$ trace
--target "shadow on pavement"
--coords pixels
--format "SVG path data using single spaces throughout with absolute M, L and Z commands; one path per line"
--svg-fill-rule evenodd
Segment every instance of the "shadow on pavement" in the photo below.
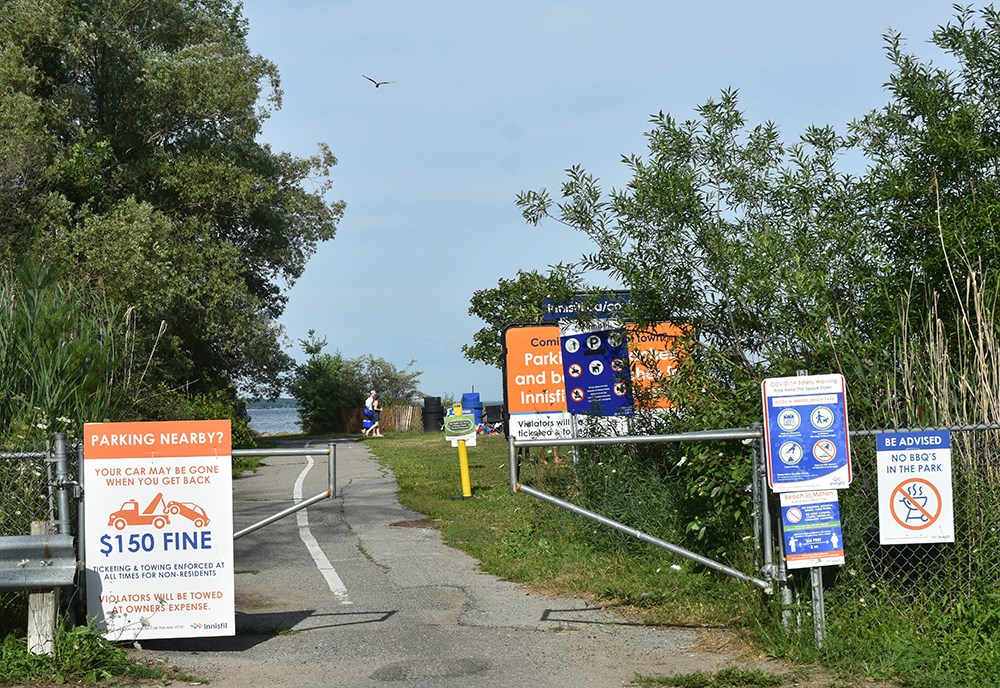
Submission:
M 236 613 L 236 636 L 229 636 L 146 640 L 141 643 L 145 649 L 159 651 L 198 652 L 243 652 L 278 635 L 303 632 L 327 628 L 384 622 L 396 614 L 396 610 L 378 611 L 325 612 L 317 614 L 313 609 L 286 612 Z M 310 623 L 311 619 L 322 623 Z

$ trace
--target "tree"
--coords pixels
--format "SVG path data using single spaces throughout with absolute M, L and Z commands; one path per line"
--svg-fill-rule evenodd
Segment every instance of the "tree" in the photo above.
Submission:
M 367 384 L 367 389 L 373 389 L 378 391 L 383 406 L 394 404 L 410 405 L 415 403 L 422 394 L 419 389 L 419 381 L 422 371 L 410 370 L 416 362 L 411 360 L 402 370 L 388 361 L 368 354 L 350 361 L 360 372 L 361 379 Z
M 517 324 L 534 324 L 542 322 L 544 312 L 542 306 L 544 299 L 551 298 L 558 302 L 567 301 L 574 291 L 579 288 L 580 282 L 569 265 L 557 265 L 546 274 L 535 271 L 526 272 L 518 270 L 515 280 L 500 279 L 497 288 L 475 291 L 470 300 L 469 314 L 478 317 L 488 325 L 474 333 L 472 345 L 463 345 L 462 351 L 467 360 L 482 362 L 499 368 L 503 368 L 502 333 L 506 327 Z
M 357 369 L 338 352 L 332 355 L 321 352 L 328 342 L 325 338 L 317 338 L 314 330 L 309 330 L 307 340 L 300 340 L 300 344 L 308 357 L 306 362 L 297 366 L 288 386 L 289 391 L 298 402 L 301 423 L 305 433 L 328 430 L 342 430 L 344 413 L 363 406 L 364 392 L 364 383 Z
M 71 263 L 79 279 L 116 302 L 136 307 L 138 330 L 151 342 L 166 322 L 165 361 L 155 372 L 166 383 L 209 390 L 233 380 L 254 394 L 275 394 L 292 362 L 282 351 L 279 329 L 273 324 L 285 305 L 284 290 L 298 278 L 318 242 L 332 238 L 344 204 L 324 200 L 330 185 L 326 175 L 336 160 L 324 144 L 312 158 L 296 158 L 255 142 L 263 121 L 282 101 L 275 65 L 249 51 L 240 4 L 224 0 L 4 0 L 0 38 L 0 142 L 7 161 L 0 169 L 0 252 L 7 255 L 32 251 Z
M 551 218 L 584 232 L 595 243 L 595 252 L 582 258 L 580 267 L 608 274 L 632 292 L 629 319 L 644 325 L 662 320 L 690 323 L 698 337 L 697 361 L 701 372 L 692 391 L 706 387 L 730 391 L 744 402 L 731 408 L 745 414 L 755 397 L 742 387 L 766 372 L 793 375 L 796 369 L 821 367 L 829 358 L 829 333 L 864 321 L 864 307 L 876 286 L 879 259 L 860 230 L 855 180 L 836 171 L 834 163 L 844 141 L 828 128 L 810 128 L 798 144 L 784 145 L 773 122 L 748 126 L 732 90 L 698 108 L 699 119 L 681 123 L 662 113 L 652 118 L 647 159 L 632 155 L 624 160 L 634 175 L 625 190 L 612 190 L 607 199 L 593 178 L 580 168 L 570 169 L 561 204 L 553 204 L 546 190 L 522 193 L 517 199 L 529 223 Z
M 378 389 L 383 406 L 391 404 L 410 404 L 420 394 L 417 388 L 421 372 L 408 370 L 411 363 L 401 370 L 392 364 L 371 354 L 354 359 L 345 359 L 339 351 L 334 354 L 322 353 L 327 344 L 326 338 L 318 338 L 314 330 L 309 330 L 307 340 L 299 341 L 308 358 L 305 363 L 298 365 L 287 388 L 298 402 L 303 428 L 308 432 L 331 430 L 342 431 L 348 421 L 347 415 L 362 407 L 370 389 Z
M 885 263 L 885 288 L 891 293 L 914 293 L 921 303 L 910 311 L 918 318 L 937 300 L 942 314 L 959 313 L 962 294 L 962 272 L 996 264 L 1000 257 L 994 218 L 999 201 L 998 166 L 1000 159 L 1000 13 L 990 6 L 978 12 L 983 24 L 977 26 L 973 9 L 957 7 L 955 20 L 935 31 L 931 40 L 958 66 L 952 70 L 940 69 L 905 52 L 903 38 L 897 32 L 885 35 L 886 54 L 894 70 L 886 86 L 892 99 L 885 107 L 872 111 L 852 124 L 850 142 L 872 161 L 865 179 L 865 221 Z

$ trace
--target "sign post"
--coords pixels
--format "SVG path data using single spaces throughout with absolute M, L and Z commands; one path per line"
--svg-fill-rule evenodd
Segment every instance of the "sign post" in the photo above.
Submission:
M 462 491 L 462 498 L 471 498 L 471 481 L 469 471 L 467 447 L 467 442 L 475 443 L 476 431 L 474 415 L 462 415 L 462 404 L 454 404 L 453 409 L 453 415 L 445 417 L 444 422 L 446 439 L 450 440 L 453 446 L 457 446 L 458 450 Z
M 114 423 L 86 423 L 84 431 L 84 482 L 87 493 L 85 517 L 85 567 L 88 615 L 104 636 L 116 640 L 235 635 L 231 458 L 231 425 L 228 421 L 205 421 Z

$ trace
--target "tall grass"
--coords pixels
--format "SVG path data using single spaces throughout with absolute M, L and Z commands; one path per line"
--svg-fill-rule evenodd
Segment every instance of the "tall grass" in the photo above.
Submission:
M 74 431 L 81 419 L 103 419 L 115 416 L 123 406 L 130 403 L 142 369 L 135 359 L 134 317 L 130 310 L 116 308 L 80 285 L 62 283 L 57 269 L 45 262 L 28 258 L 14 269 L 0 272 L 0 395 L 0 442 L 13 450 L 33 442 L 40 445 L 50 433 L 57 430 Z

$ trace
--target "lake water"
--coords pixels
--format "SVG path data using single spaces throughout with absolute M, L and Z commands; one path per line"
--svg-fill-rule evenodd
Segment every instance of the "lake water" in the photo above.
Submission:
M 279 434 L 298 433 L 303 432 L 299 423 L 298 408 L 247 408 L 251 419 L 248 425 L 251 430 L 261 434 Z

